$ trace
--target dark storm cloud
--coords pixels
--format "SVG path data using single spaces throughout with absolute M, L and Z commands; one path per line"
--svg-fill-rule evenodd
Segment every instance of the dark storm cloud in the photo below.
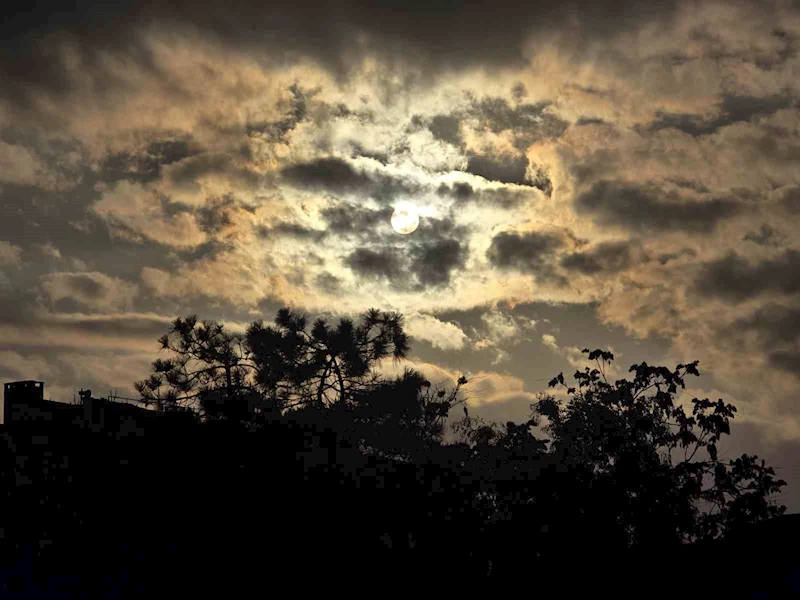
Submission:
M 259 137 L 271 142 L 286 142 L 285 138 L 287 134 L 296 128 L 298 124 L 302 122 L 307 118 L 309 100 L 316 94 L 318 90 L 303 91 L 296 82 L 289 87 L 292 96 L 283 118 L 275 121 L 252 122 L 247 124 L 246 130 L 249 137 Z
M 419 231 L 419 235 L 407 236 L 402 237 L 400 243 L 404 243 L 410 246 L 417 245 L 421 243 L 432 243 L 448 239 L 453 239 L 462 240 L 468 238 L 469 230 L 467 227 L 457 225 L 452 214 L 441 218 L 429 217 L 421 218 L 419 226 L 415 234 Z
M 789 307 L 771 302 L 760 307 L 748 316 L 736 319 L 731 325 L 731 330 L 736 332 L 743 331 L 757 331 L 761 347 L 765 349 L 773 348 L 800 340 L 800 307 Z
M 466 120 L 479 130 L 487 130 L 499 134 L 507 131 L 513 133 L 513 143 L 517 151 L 521 154 L 532 144 L 540 140 L 558 138 L 567 130 L 568 123 L 544 111 L 551 103 L 547 101 L 534 104 L 524 103 L 513 105 L 503 98 L 490 96 L 479 99 L 472 98 L 467 109 L 449 114 L 436 115 L 428 121 L 417 115 L 413 117 L 409 126 L 409 133 L 427 126 L 434 138 L 464 149 L 464 142 L 461 132 L 461 124 Z M 488 179 L 510 183 L 525 184 L 524 178 L 527 162 L 524 156 L 508 157 L 501 159 L 477 155 L 472 155 L 469 162 L 468 171 Z M 524 94 L 524 86 L 513 88 L 512 93 L 521 98 L 520 94 Z
M 361 144 L 354 140 L 350 140 L 349 144 L 351 148 L 351 157 L 355 158 L 359 157 L 370 158 L 380 163 L 385 166 L 389 164 L 389 154 L 387 153 L 374 152 L 365 149 Z
M 698 136 L 707 135 L 717 130 L 720 126 L 716 120 L 706 120 L 703 116 L 685 113 L 667 113 L 660 111 L 656 111 L 656 118 L 648 128 L 649 131 L 658 131 L 664 129 L 676 129 L 693 136 Z
M 369 187 L 373 181 L 364 173 L 356 170 L 345 161 L 338 158 L 321 158 L 311 162 L 293 165 L 285 168 L 280 172 L 286 180 L 295 186 L 303 188 L 320 189 L 337 193 L 354 192 Z
M 779 202 L 783 209 L 791 214 L 800 214 L 800 186 L 796 185 L 790 185 L 781 190 L 781 196 Z
M 666 179 L 667 182 L 672 183 L 683 189 L 689 189 L 701 194 L 706 194 L 710 192 L 709 188 L 701 183 L 683 178 L 679 177 L 672 177 Z
M 758 57 L 754 62 L 758 68 L 769 71 L 781 66 L 789 59 L 797 53 L 797 44 L 798 40 L 797 36 L 779 27 L 773 30 L 771 36 L 781 41 L 782 46 L 775 54 Z
M 391 207 L 376 210 L 352 204 L 341 203 L 327 208 L 322 211 L 322 216 L 331 232 L 342 234 L 373 235 L 377 226 L 381 224 L 385 225 L 390 222 L 393 211 Z
M 794 104 L 791 97 L 787 95 L 776 95 L 765 97 L 742 96 L 736 95 L 724 95 L 718 106 L 720 113 L 719 117 L 707 118 L 700 115 L 657 112 L 656 119 L 648 126 L 648 131 L 657 131 L 662 129 L 673 128 L 693 136 L 701 136 L 716 132 L 720 128 L 739 122 L 748 122 L 756 116 L 768 116 L 781 109 L 788 108 Z
M 113 14 L 103 5 L 86 0 L 71 4 L 71 11 L 45 3 L 32 4 L 11 1 L 0 21 L 0 34 L 8 47 L 0 66 L 3 80 L 15 81 L 26 85 L 3 86 L 2 94 L 24 108 L 32 86 L 56 95 L 71 91 L 70 77 L 40 43 L 54 32 L 65 32 L 76 38 L 83 63 L 91 68 L 103 59 L 93 49 L 126 50 L 142 68 L 157 69 L 151 53 L 138 45 L 138 25 L 155 22 L 168 29 L 189 26 L 216 37 L 228 45 L 289 58 L 303 55 L 313 58 L 341 77 L 352 67 L 354 58 L 372 54 L 391 63 L 401 61 L 422 66 L 428 72 L 477 66 L 510 68 L 525 65 L 521 46 L 530 34 L 566 31 L 575 50 L 589 49 L 591 42 L 621 32 L 636 30 L 641 24 L 656 19 L 669 21 L 676 13 L 676 0 L 653 3 L 630 0 L 591 2 L 587 0 L 547 1 L 526 5 L 510 0 L 490 3 L 474 2 L 456 5 L 442 0 L 431 2 L 366 2 L 353 0 L 331 3 L 303 0 L 270 2 L 269 6 L 236 0 L 222 4 L 209 2 L 188 4 L 174 0 L 125 1 L 115 4 Z M 101 93 L 118 85 L 118 76 L 108 74 L 96 84 Z
M 163 140 L 151 142 L 142 153 L 123 152 L 111 154 L 102 161 L 99 177 L 102 181 L 109 182 L 124 180 L 139 182 L 154 181 L 160 177 L 162 166 L 172 164 L 190 156 L 189 144 L 184 140 Z
M 604 180 L 596 183 L 587 191 L 579 195 L 575 201 L 576 212 L 593 215 L 595 220 L 602 225 L 617 226 L 640 232 L 669 231 L 686 231 L 692 233 L 711 233 L 720 221 L 739 214 L 744 211 L 745 206 L 736 201 L 723 198 L 714 198 L 703 201 L 681 199 L 677 193 L 661 191 L 654 187 L 646 187 Z
M 437 194 L 441 196 L 448 196 L 452 198 L 459 204 L 471 202 L 484 206 L 495 206 L 506 209 L 514 208 L 531 198 L 532 192 L 525 192 L 504 187 L 495 189 L 484 189 L 476 190 L 467 182 L 456 182 L 450 185 L 442 183 L 437 189 Z
M 517 157 L 494 157 L 478 155 L 473 155 L 468 160 L 466 171 L 474 175 L 480 176 L 487 180 L 520 185 L 531 185 L 531 182 L 526 180 L 526 172 L 528 164 L 528 160 L 524 155 Z
M 759 232 L 748 231 L 743 238 L 743 241 L 751 241 L 759 245 L 766 246 L 778 246 L 777 235 L 778 231 L 766 223 L 761 225 Z
M 683 256 L 695 257 L 697 253 L 694 249 L 690 248 L 684 248 L 677 252 L 667 253 L 659 255 L 658 258 L 660 264 L 663 265 L 667 264 L 669 261 L 677 259 Z
M 513 106 L 504 98 L 490 97 L 478 101 L 474 101 L 469 111 L 470 116 L 477 119 L 479 129 L 487 129 L 498 134 L 508 130 L 515 135 L 515 145 L 521 152 L 537 141 L 545 139 L 554 139 L 560 137 L 568 127 L 568 123 L 544 111 L 551 103 L 547 101 L 532 104 L 526 103 Z
M 625 270 L 632 266 L 636 261 L 631 249 L 631 243 L 626 241 L 618 242 L 602 242 L 591 249 L 583 252 L 568 254 L 562 257 L 561 266 L 570 271 L 576 271 L 588 275 L 617 273 Z
M 494 237 L 487 252 L 487 258 L 493 266 L 503 269 L 516 270 L 521 272 L 533 274 L 539 281 L 552 281 L 560 285 L 567 284 L 567 279 L 555 273 L 553 266 L 556 253 L 566 246 L 566 237 L 572 237 L 571 234 L 563 234 L 552 232 L 529 232 L 521 234 L 506 232 L 502 232 Z
M 227 179 L 240 182 L 251 188 L 257 187 L 263 177 L 254 171 L 236 166 L 233 154 L 210 152 L 204 152 L 187 158 L 178 162 L 170 168 L 168 176 L 171 181 L 179 185 L 192 185 L 202 176 L 216 174 L 224 174 Z
M 332 294 L 340 291 L 341 285 L 341 279 L 328 272 L 323 272 L 316 276 L 315 281 L 316 285 L 324 291 Z
M 394 288 L 405 290 L 413 289 L 417 291 L 429 288 L 437 288 L 449 285 L 455 271 L 464 267 L 468 254 L 468 246 L 462 241 L 466 236 L 466 228 L 456 225 L 452 218 L 429 218 L 421 219 L 418 229 L 411 235 L 399 235 L 386 228 L 382 232 L 373 226 L 359 233 L 361 238 L 369 242 L 371 246 L 357 249 L 346 258 L 345 262 L 355 273 L 366 278 L 387 278 Z M 377 211 L 370 211 L 362 216 L 372 219 Z M 343 216 L 349 213 L 336 210 L 337 216 Z
M 263 237 L 269 237 L 274 235 L 283 236 L 316 241 L 320 241 L 328 235 L 328 231 L 308 228 L 298 224 L 282 221 L 271 227 L 260 227 L 257 233 Z
M 231 212 L 238 204 L 234 196 L 224 196 L 219 198 L 211 198 L 206 201 L 205 204 L 196 211 L 196 219 L 199 227 L 204 233 L 215 234 L 232 225 Z
M 800 350 L 796 350 L 792 351 L 779 351 L 773 352 L 768 355 L 768 360 L 771 367 L 787 372 L 800 378 Z
M 476 195 L 476 191 L 469 183 L 463 182 L 456 182 L 451 185 L 449 185 L 442 183 L 437 189 L 437 193 L 441 196 L 449 196 L 460 202 L 465 202 L 474 199 Z
M 723 96 L 720 106 L 721 111 L 727 118 L 730 123 L 750 121 L 753 118 L 759 116 L 768 116 L 773 114 L 779 110 L 792 107 L 794 103 L 793 98 L 787 94 L 763 97 L 759 97 L 729 94 Z
M 193 263 L 204 260 L 213 260 L 234 248 L 233 244 L 220 239 L 211 239 L 192 247 L 184 248 L 177 248 L 173 251 L 176 256 L 185 263 Z
M 521 82 L 517 82 L 512 88 L 511 92 L 512 96 L 516 102 L 521 102 L 523 98 L 527 96 L 527 91 L 526 86 Z
M 64 283 L 68 290 L 90 297 L 102 297 L 107 291 L 103 285 L 95 279 L 85 274 L 74 274 L 65 279 Z
M 730 252 L 723 258 L 705 264 L 694 284 L 695 291 L 702 296 L 719 298 L 728 302 L 735 303 L 769 292 L 788 294 L 800 293 L 800 254 L 797 250 L 789 249 L 773 258 L 752 264 L 734 252 Z
M 280 172 L 285 180 L 296 187 L 301 188 L 324 191 L 335 194 L 357 193 L 367 195 L 382 202 L 388 202 L 400 195 L 412 194 L 417 190 L 418 186 L 381 173 L 367 173 L 352 166 L 346 161 L 335 157 L 325 157 L 306 163 L 296 164 L 285 168 Z
M 461 119 L 453 115 L 437 115 L 432 118 L 428 127 L 435 138 L 451 144 L 455 146 L 461 146 L 463 142 L 460 130 Z
M 541 190 L 546 196 L 551 197 L 553 189 L 552 182 L 549 177 L 547 170 L 537 166 L 533 166 L 532 173 L 530 180 L 530 185 Z
M 347 257 L 345 262 L 354 272 L 363 277 L 372 278 L 385 278 L 391 280 L 404 279 L 407 273 L 404 267 L 403 261 L 394 249 L 381 249 L 373 250 L 360 247 Z
M 602 118 L 588 117 L 581 117 L 574 123 L 578 126 L 582 126 L 598 124 L 604 124 L 605 122 Z
M 500 133 L 506 130 L 512 131 L 538 127 L 543 116 L 545 108 L 549 106 L 550 102 L 542 102 L 535 104 L 522 104 L 513 108 L 504 98 L 493 97 L 478 101 L 473 105 L 472 114 L 479 118 L 481 128 L 485 127 L 495 133 Z
M 429 244 L 421 244 L 414 247 L 411 252 L 411 267 L 419 282 L 422 287 L 436 287 L 450 284 L 451 274 L 455 269 L 464 267 L 467 251 L 459 241 L 454 239 L 442 239 Z

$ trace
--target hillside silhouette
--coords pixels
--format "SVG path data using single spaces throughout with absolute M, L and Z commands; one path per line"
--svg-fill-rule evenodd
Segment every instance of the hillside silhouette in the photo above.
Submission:
M 631 380 L 606 381 L 605 368 L 614 358 L 610 352 L 583 350 L 599 367 L 575 372 L 572 387 L 560 372 L 549 385 L 567 388 L 568 402 L 542 391 L 526 422 L 488 423 L 469 413 L 469 380 L 463 377 L 448 387 L 436 386 L 412 369 L 390 379 L 377 373 L 381 360 L 406 358 L 411 342 L 399 314 L 368 310 L 359 320 L 313 321 L 284 308 L 270 325 L 256 320 L 242 335 L 229 332 L 221 323 L 178 317 L 159 342 L 162 350 L 148 377 L 135 385 L 149 411 L 119 408 L 86 394 L 62 416 L 35 420 L 10 417 L 8 393 L 2 439 L 2 594 L 7 597 L 146 597 L 195 594 L 235 597 L 290 589 L 330 591 L 424 589 L 428 580 L 449 588 L 512 590 L 521 585 L 569 596 L 579 591 L 660 598 L 681 593 L 724 593 L 728 597 L 790 597 L 800 591 L 800 564 L 790 543 L 800 524 L 772 499 L 786 485 L 763 460 L 746 454 L 731 460 L 717 453 L 737 409 L 721 400 L 693 399 L 689 414 L 673 400 L 687 375 L 699 376 L 696 362 L 670 369 L 642 364 L 630 366 Z M 453 411 L 464 416 L 450 423 L 457 442 L 445 442 L 445 429 Z M 35 396 L 28 403 L 47 416 L 46 402 Z

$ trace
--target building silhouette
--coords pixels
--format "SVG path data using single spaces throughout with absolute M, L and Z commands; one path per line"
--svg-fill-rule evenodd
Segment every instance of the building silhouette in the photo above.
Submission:
M 123 437 L 128 435 L 139 436 L 165 422 L 187 424 L 194 420 L 194 414 L 187 412 L 174 415 L 168 415 L 133 404 L 117 401 L 113 399 L 93 398 L 90 390 L 80 390 L 78 403 L 65 403 L 44 399 L 44 382 L 27 380 L 4 384 L 4 425 L 6 429 L 44 429 L 76 427 L 94 432 L 112 434 L 116 437 Z

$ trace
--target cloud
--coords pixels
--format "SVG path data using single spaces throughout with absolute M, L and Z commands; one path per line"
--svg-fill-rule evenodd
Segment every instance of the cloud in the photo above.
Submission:
M 450 322 L 441 321 L 434 316 L 415 312 L 405 316 L 405 329 L 413 338 L 426 341 L 432 345 L 442 350 L 459 350 L 463 348 L 469 339 L 460 327 Z
M 536 198 L 535 193 L 506 186 L 490 187 L 474 187 L 469 182 L 457 181 L 449 185 L 442 182 L 437 189 L 437 195 L 451 197 L 460 205 L 470 203 L 484 207 L 491 208 L 497 207 L 504 209 L 510 209 L 518 207 L 525 202 Z
M 135 284 L 97 272 L 86 272 L 84 273 L 54 273 L 41 276 L 39 284 L 46 302 L 60 310 L 74 311 L 87 309 L 103 313 L 109 313 L 130 310 L 138 293 L 138 288 Z
M 466 171 L 490 181 L 520 185 L 533 185 L 526 178 L 526 173 L 528 166 L 528 162 L 526 156 L 516 157 L 495 157 L 475 155 L 470 157 L 466 167 Z
M 596 183 L 587 191 L 579 195 L 575 201 L 576 212 L 593 217 L 599 223 L 606 226 L 614 226 L 638 232 L 671 231 L 689 231 L 696 234 L 709 233 L 722 221 L 742 213 L 745 208 L 740 202 L 724 198 L 716 198 L 700 201 L 682 199 L 675 193 L 664 193 L 652 188 L 608 181 L 601 181 Z
M 731 325 L 738 331 L 753 331 L 758 334 L 761 347 L 768 349 L 788 343 L 800 340 L 800 307 L 782 305 L 775 302 L 768 302 L 746 316 L 740 317 L 734 320 Z
M 22 249 L 19 247 L 9 242 L 0 240 L 0 266 L 10 266 L 19 267 L 23 264 L 21 256 L 22 256 Z
M 557 354 L 561 356 L 568 362 L 571 367 L 583 372 L 587 366 L 591 370 L 596 368 L 600 370 L 596 361 L 589 361 L 588 357 L 588 353 L 583 353 L 581 348 L 574 346 L 560 346 L 555 337 L 551 334 L 543 334 L 541 340 L 543 344 Z M 599 361 L 602 365 L 602 370 L 609 382 L 625 377 L 624 372 L 617 363 L 622 354 L 617 352 L 610 346 L 606 346 L 606 350 L 614 354 L 614 361 L 610 362 Z
M 745 241 L 751 241 L 756 244 L 763 246 L 779 246 L 780 244 L 778 240 L 782 237 L 776 229 L 766 223 L 763 223 L 758 232 L 748 231 L 742 239 Z
M 43 172 L 46 168 L 37 157 L 31 149 L 21 146 L 8 144 L 0 140 L 0 183 L 7 183 L 27 185 L 37 185 L 44 182 Z
M 91 206 L 92 212 L 105 219 L 116 234 L 120 236 L 134 239 L 147 239 L 170 246 L 185 247 L 197 246 L 207 239 L 191 210 L 178 205 L 171 205 L 158 195 L 156 190 L 135 183 L 121 181 L 112 187 L 103 189 L 102 198 Z
M 518 317 L 494 308 L 481 314 L 480 319 L 484 327 L 484 331 L 474 346 L 477 349 L 489 348 L 501 344 L 509 343 L 515 345 L 522 341 L 527 330 L 535 329 L 538 322 L 537 320 L 523 317 Z
M 486 325 L 488 332 L 488 339 L 496 343 L 501 340 L 513 338 L 520 333 L 520 328 L 517 324 L 515 319 L 510 315 L 505 315 L 499 311 L 490 311 L 481 315 L 481 319 Z
M 34 44 L 47 31 L 70 35 L 84 51 L 79 55 L 88 69 L 96 70 L 100 60 L 84 48 L 108 48 L 115 50 L 136 44 L 138 34 L 150 22 L 162 23 L 177 31 L 194 31 L 242 51 L 259 49 L 268 56 L 279 51 L 290 57 L 307 57 L 342 77 L 365 55 L 393 65 L 403 59 L 430 74 L 481 67 L 493 70 L 524 66 L 524 42 L 531 36 L 563 31 L 573 46 L 588 48 L 591 44 L 637 28 L 658 19 L 674 18 L 679 2 L 665 2 L 653 7 L 628 0 L 619 3 L 545 2 L 525 9 L 508 0 L 497 3 L 489 10 L 482 4 L 469 4 L 457 8 L 435 4 L 408 5 L 400 12 L 375 2 L 368 6 L 349 0 L 330 7 L 308 2 L 282 3 L 266 14 L 249 3 L 235 2 L 222 8 L 210 3 L 189 8 L 173 1 L 119 7 L 119 19 L 110 24 L 102 11 L 87 2 L 77 6 L 74 13 L 53 22 L 44 9 L 10 11 L 17 16 L 4 22 L 4 38 L 15 41 L 12 55 L 25 57 L 25 61 L 3 61 L 1 72 L 21 83 L 23 89 L 5 92 L 6 98 L 22 103 L 31 87 L 41 88 L 52 94 L 69 91 L 67 75 L 59 71 L 60 64 L 47 65 L 48 54 Z M 96 81 L 97 85 L 115 81 L 108 77 Z
M 384 203 L 389 202 L 398 197 L 413 194 L 417 187 L 413 182 L 403 180 L 390 174 L 379 172 L 368 172 L 363 169 L 358 169 L 343 159 L 336 157 L 322 157 L 309 162 L 291 165 L 282 169 L 281 174 L 286 182 L 296 187 L 310 190 L 327 192 L 333 194 L 361 194 Z
M 378 209 L 374 209 L 347 203 L 339 203 L 322 209 L 322 216 L 330 232 L 341 234 L 350 234 L 371 236 L 379 225 L 383 225 L 385 232 L 388 229 L 393 209 L 389 207 Z
M 450 285 L 453 271 L 464 266 L 467 250 L 455 239 L 441 239 L 410 243 L 407 254 L 400 249 L 390 247 L 358 248 L 346 257 L 345 263 L 353 272 L 364 278 L 383 278 L 389 280 L 395 287 L 435 288 Z
M 641 249 L 641 245 L 626 241 L 618 241 L 614 242 L 601 242 L 590 249 L 582 252 L 567 254 L 563 256 L 560 262 L 561 266 L 569 271 L 576 271 L 586 275 L 594 275 L 616 273 L 626 270 L 635 264 L 649 261 L 649 257 Z
M 780 195 L 778 202 L 786 211 L 793 215 L 800 214 L 800 185 L 788 185 L 778 190 L 778 194 Z
M 467 251 L 457 239 L 443 239 L 428 243 L 419 243 L 412 248 L 411 255 L 411 268 L 422 287 L 436 287 L 449 285 L 453 271 L 464 266 L 466 258 Z
M 179 298 L 190 297 L 223 300 L 238 308 L 251 308 L 267 297 L 286 298 L 287 278 L 271 271 L 265 272 L 262 268 L 262 264 L 250 261 L 248 254 L 237 248 L 225 248 L 212 256 L 205 256 L 193 261 L 178 263 L 173 270 L 145 267 L 141 268 L 141 281 L 146 290 L 157 297 L 166 298 Z
M 780 370 L 785 371 L 795 376 L 800 380 L 800 350 L 796 349 L 792 351 L 776 351 L 768 354 L 768 359 L 770 366 Z
M 667 128 L 674 128 L 693 136 L 709 135 L 721 128 L 740 122 L 748 122 L 755 117 L 772 115 L 779 110 L 792 106 L 793 102 L 792 98 L 787 94 L 758 97 L 745 95 L 725 94 L 718 105 L 719 116 L 708 118 L 698 115 L 656 112 L 656 118 L 650 126 L 650 131 L 656 131 Z
M 321 158 L 309 163 L 298 164 L 287 167 L 282 170 L 283 177 L 293 185 L 313 189 L 320 189 L 336 193 L 356 192 L 369 187 L 373 184 L 372 179 L 362 172 L 357 170 L 344 160 L 336 157 Z
M 160 140 L 145 141 L 141 147 L 133 147 L 123 151 L 110 153 L 101 160 L 99 171 L 99 175 L 102 181 L 110 183 L 121 180 L 144 183 L 158 180 L 162 174 L 162 167 L 182 160 L 192 155 L 193 152 L 187 139 L 158 139 Z
M 800 289 L 800 251 L 788 249 L 771 258 L 753 262 L 745 259 L 733 251 L 729 251 L 725 256 L 704 264 L 694 283 L 693 288 L 696 293 L 705 297 L 715 297 L 730 303 L 736 303 L 771 292 L 782 294 L 796 294 Z
M 250 137 L 259 137 L 271 142 L 287 143 L 287 137 L 297 126 L 308 118 L 309 108 L 309 102 L 318 90 L 304 91 L 296 82 L 289 87 L 291 96 L 287 103 L 285 112 L 280 118 L 273 120 L 265 120 L 260 122 L 248 123 L 247 132 Z
M 482 370 L 473 372 L 466 372 L 419 360 L 405 360 L 400 362 L 384 361 L 379 368 L 379 372 L 387 376 L 399 375 L 406 366 L 419 371 L 435 385 L 439 386 L 454 387 L 456 382 L 463 374 L 469 381 L 463 389 L 463 394 L 469 407 L 483 407 L 495 404 L 515 402 L 527 405 L 536 400 L 536 395 L 525 390 L 525 383 L 521 378 L 499 372 Z
M 511 133 L 514 137 L 513 145 L 519 150 L 524 151 L 533 144 L 545 140 L 558 138 L 568 129 L 568 123 L 554 115 L 546 112 L 552 103 L 548 100 L 537 103 L 519 103 L 513 106 L 504 98 L 496 97 L 485 97 L 473 102 L 469 110 L 469 115 L 477 120 L 478 129 L 487 129 L 496 134 L 507 132 Z
M 457 146 L 463 145 L 463 140 L 460 129 L 461 125 L 461 119 L 454 115 L 435 115 L 431 120 L 428 127 L 434 137 L 435 138 L 445 142 Z
M 682 258 L 683 256 L 694 257 L 698 254 L 694 249 L 690 248 L 683 248 L 677 252 L 671 252 L 662 254 L 658 256 L 659 264 L 664 265 L 671 261 Z
M 490 350 L 493 355 L 490 363 L 494 366 L 503 363 L 510 362 L 513 358 L 512 353 L 500 346 L 510 347 L 515 346 L 524 341 L 530 341 L 527 335 L 530 330 L 535 330 L 538 320 L 514 315 L 498 309 L 493 309 L 480 314 L 480 321 L 483 326 L 479 329 L 474 329 L 473 340 L 474 338 L 473 348 L 477 350 Z
M 277 237 L 291 237 L 301 239 L 310 239 L 318 242 L 324 239 L 328 234 L 326 230 L 307 228 L 300 224 L 281 221 L 271 227 L 261 226 L 257 231 L 259 236 L 268 237 L 274 236 Z
M 376 278 L 385 278 L 391 280 L 404 279 L 407 273 L 399 256 L 391 249 L 372 250 L 364 248 L 359 248 L 347 257 L 346 264 L 356 273 L 363 277 Z
M 534 275 L 538 281 L 545 283 L 553 283 L 557 285 L 566 285 L 567 281 L 565 277 L 555 272 L 554 265 L 556 254 L 563 249 L 573 249 L 584 243 L 564 228 L 521 233 L 501 232 L 493 237 L 486 255 L 491 264 L 501 269 L 512 269 Z

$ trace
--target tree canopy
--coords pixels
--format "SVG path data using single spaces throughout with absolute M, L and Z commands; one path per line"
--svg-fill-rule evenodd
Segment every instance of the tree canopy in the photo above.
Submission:
M 537 558 L 554 561 L 577 536 L 609 549 L 662 548 L 717 538 L 746 524 L 767 520 L 786 511 L 770 498 L 786 485 L 762 459 L 745 454 L 731 461 L 719 456 L 718 444 L 722 435 L 729 435 L 736 408 L 721 401 L 692 398 L 691 415 L 675 399 L 687 375 L 699 376 L 697 361 L 671 369 L 640 364 L 630 366 L 631 380 L 606 381 L 606 367 L 615 357 L 608 351 L 583 349 L 599 368 L 575 372 L 576 385 L 568 387 L 561 372 L 548 385 L 566 388 L 567 401 L 543 390 L 531 406 L 530 419 L 521 423 L 488 423 L 468 412 L 468 381 L 463 376 L 448 389 L 436 387 L 413 369 L 393 378 L 381 377 L 378 367 L 384 359 L 401 360 L 408 356 L 410 341 L 399 314 L 369 310 L 357 322 L 342 318 L 335 324 L 318 318 L 309 329 L 307 317 L 283 308 L 271 326 L 257 320 L 242 334 L 229 334 L 221 324 L 190 317 L 176 320 L 160 346 L 172 356 L 155 360 L 150 378 L 136 384 L 144 399 L 168 407 L 193 406 L 208 420 L 225 419 L 255 427 L 269 423 L 295 423 L 331 432 L 334 445 L 353 449 L 359 456 L 387 461 L 382 481 L 400 481 L 409 468 L 416 471 L 402 489 L 419 488 L 419 496 L 405 496 L 409 505 L 396 507 L 394 517 L 405 514 L 402 531 L 393 537 L 433 551 L 441 542 L 436 530 L 458 539 L 471 532 L 462 542 L 500 570 L 519 561 L 507 541 L 524 531 Z M 331 453 L 326 469 L 340 469 L 340 480 L 363 481 L 364 463 L 336 464 Z M 444 434 L 448 418 L 459 440 L 445 443 Z M 427 485 L 437 487 L 439 502 L 421 501 L 429 492 Z M 461 420 L 451 418 L 452 408 L 464 403 Z M 417 502 L 431 507 L 426 511 L 408 508 Z

